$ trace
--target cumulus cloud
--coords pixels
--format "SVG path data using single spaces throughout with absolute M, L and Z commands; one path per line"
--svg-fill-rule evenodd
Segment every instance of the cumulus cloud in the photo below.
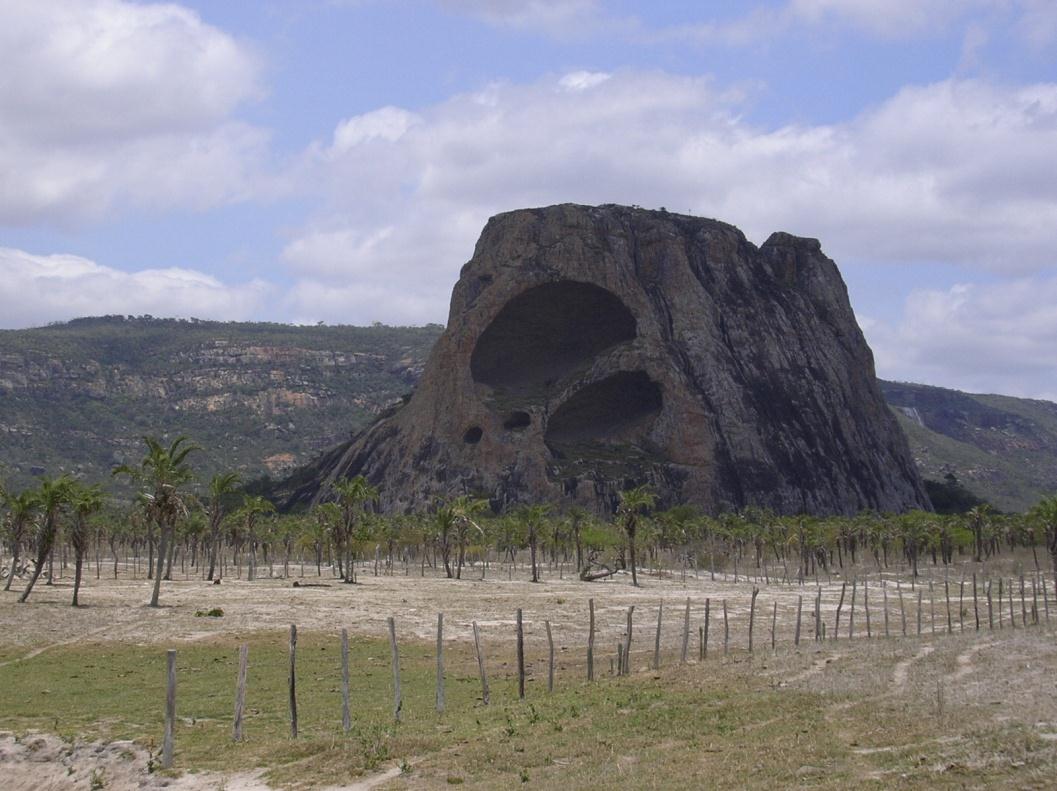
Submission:
M 958 79 L 907 89 L 843 124 L 760 128 L 743 121 L 741 93 L 721 91 L 708 79 L 639 72 L 598 73 L 576 72 L 525 84 L 497 83 L 411 114 L 393 107 L 344 120 L 331 141 L 312 147 L 303 177 L 327 191 L 328 209 L 289 242 L 283 257 L 303 286 L 290 292 L 292 314 L 335 321 L 443 321 L 450 288 L 487 217 L 502 210 L 559 202 L 632 203 L 716 217 L 738 224 L 758 243 L 776 229 L 817 237 L 844 267 L 859 261 L 944 262 L 981 272 L 1025 276 L 1052 268 L 1057 216 L 1057 184 L 1048 175 L 1057 140 L 1057 84 L 1009 87 Z M 321 299 L 325 286 L 341 290 L 341 299 Z
M 256 280 L 237 285 L 228 285 L 211 276 L 195 270 L 180 268 L 146 269 L 127 273 L 74 255 L 35 255 L 18 249 L 0 248 L 0 303 L 3 307 L 2 326 L 6 328 L 37 326 L 52 321 L 106 314 L 141 314 L 233 320 L 248 319 L 258 314 L 272 287 Z
M 5 173 L 0 192 L 0 223 L 16 224 L 42 220 L 68 222 L 97 217 L 119 204 L 153 204 L 199 207 L 247 196 L 266 148 L 267 135 L 232 118 L 236 107 L 261 95 L 259 59 L 247 45 L 204 23 L 194 12 L 175 4 L 145 5 L 116 0 L 26 0 L 0 3 L 0 66 L 7 78 L 0 80 L 0 172 Z
M 1057 387 L 1053 375 L 1057 365 L 1057 278 L 1037 277 L 994 283 L 965 283 L 941 290 L 915 290 L 907 299 L 901 319 L 891 323 L 865 319 L 862 324 L 875 353 L 879 376 L 901 380 L 925 382 L 975 392 L 992 392 L 999 388 L 1006 394 L 1039 397 L 1057 401 Z

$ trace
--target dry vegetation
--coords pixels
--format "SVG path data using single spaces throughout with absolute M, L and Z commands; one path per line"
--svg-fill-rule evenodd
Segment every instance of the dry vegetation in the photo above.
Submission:
M 91 580 L 81 608 L 69 608 L 68 580 L 38 587 L 31 604 L 17 605 L 13 591 L 0 598 L 0 683 L 6 695 L 0 714 L 0 756 L 8 788 L 81 787 L 129 788 L 173 780 L 167 773 L 147 774 L 148 752 L 160 744 L 164 689 L 164 648 L 177 648 L 180 667 L 176 767 L 183 788 L 328 787 L 470 787 L 599 788 L 617 782 L 642 788 L 708 787 L 1050 787 L 1057 772 L 1057 603 L 1038 594 L 1039 625 L 1023 626 L 1018 586 L 1012 630 L 1006 601 L 1002 629 L 989 629 L 984 596 L 978 597 L 982 631 L 976 632 L 971 593 L 957 612 L 958 572 L 951 571 L 953 633 L 948 634 L 942 576 L 933 577 L 934 606 L 929 606 L 928 579 L 910 585 L 894 568 L 887 575 L 890 639 L 883 639 L 882 594 L 876 569 L 869 576 L 872 639 L 867 639 L 860 581 L 853 642 L 847 639 L 851 585 L 847 586 L 838 641 L 814 642 L 812 607 L 816 588 L 694 572 L 642 573 L 643 588 L 633 588 L 626 573 L 589 585 L 549 567 L 540 585 L 493 563 L 483 580 L 478 566 L 461 582 L 419 574 L 415 566 L 377 577 L 366 564 L 356 585 L 293 588 L 289 579 L 225 580 L 220 586 L 193 579 L 168 582 L 163 608 L 144 607 L 151 591 L 145 579 Z M 302 733 L 295 743 L 289 736 L 285 698 L 286 628 L 298 624 Z M 230 742 L 236 647 L 244 641 L 252 647 L 246 742 Z M 395 616 L 401 641 L 405 701 L 403 723 L 393 725 L 385 618 Z M 352 635 L 353 731 L 341 734 L 337 633 L 344 626 Z M 448 706 L 443 716 L 433 711 L 435 618 L 440 609 L 446 614 Z M 513 626 L 518 607 L 526 614 L 527 700 L 517 701 Z M 492 689 L 492 705 L 482 707 L 469 630 L 474 619 L 481 628 Z M 615 679 L 610 670 L 631 604 L 635 605 L 632 675 Z M 597 602 L 596 683 L 584 682 L 588 596 Z M 821 579 L 823 618 L 832 639 L 842 580 Z M 544 619 L 550 620 L 558 647 L 557 690 L 548 696 Z M 651 671 L 657 605 L 664 602 L 662 669 Z M 679 666 L 685 599 L 692 601 L 690 663 Z M 981 577 L 1011 577 L 1028 554 L 978 571 Z M 706 597 L 712 602 L 708 658 L 697 661 Z M 749 606 L 754 585 L 759 586 L 753 655 L 747 652 Z M 720 602 L 726 599 L 730 616 L 731 651 L 724 655 Z M 805 598 L 800 650 L 793 647 L 797 600 Z M 922 637 L 916 637 L 916 590 L 923 590 Z M 895 584 L 902 590 L 909 635 L 904 639 Z M 777 602 L 776 652 L 771 652 L 771 619 Z M 1032 601 L 1029 579 L 1025 604 L 1030 622 Z M 223 617 L 196 615 L 220 607 Z

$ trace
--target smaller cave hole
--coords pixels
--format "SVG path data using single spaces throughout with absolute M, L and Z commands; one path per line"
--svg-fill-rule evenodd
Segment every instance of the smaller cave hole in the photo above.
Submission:
M 531 425 L 531 418 L 529 414 L 523 411 L 514 411 L 508 415 L 503 424 L 504 429 L 512 431 L 521 431 Z
M 465 431 L 463 438 L 464 442 L 468 444 L 477 444 L 483 438 L 483 430 L 477 426 L 472 426 Z

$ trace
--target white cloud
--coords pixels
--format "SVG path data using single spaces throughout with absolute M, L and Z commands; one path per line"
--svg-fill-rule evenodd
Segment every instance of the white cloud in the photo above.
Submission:
M 899 37 L 916 34 L 926 30 L 935 30 L 969 11 L 1008 4 L 1001 0 L 789 0 L 788 8 L 793 16 L 815 23 L 831 20 L 848 23 L 872 33 L 884 36 Z
M 519 28 L 536 29 L 558 34 L 569 33 L 569 25 L 595 18 L 600 10 L 599 0 L 439 0 L 441 6 L 456 12 L 468 14 L 483 19 L 491 24 Z
M 175 4 L 138 4 L 117 0 L 9 0 L 0 4 L 0 90 L 0 223 L 17 224 L 45 219 L 66 222 L 98 217 L 116 205 L 160 204 L 197 207 L 245 197 L 266 150 L 266 134 L 234 120 L 231 113 L 241 104 L 261 96 L 259 60 L 247 45 L 204 23 L 194 12 Z
M 992 392 L 1046 398 L 1057 402 L 1057 384 L 1052 373 L 1057 369 L 1057 277 L 1036 277 L 996 283 L 960 284 L 945 290 L 915 290 L 907 299 L 901 320 L 894 323 L 863 320 L 864 330 L 875 351 L 878 373 L 883 377 L 941 385 L 974 392 Z
M 1057 247 L 1057 182 L 1050 178 L 1052 154 L 1057 148 L 1057 84 L 1009 88 L 976 81 L 949 81 L 907 89 L 844 124 L 757 129 L 740 118 L 740 94 L 719 92 L 708 79 L 622 71 L 606 76 L 576 72 L 526 84 L 498 83 L 412 114 L 391 108 L 342 121 L 331 145 L 317 145 L 308 153 L 303 179 L 326 190 L 328 209 L 289 242 L 283 256 L 302 285 L 290 292 L 290 313 L 334 321 L 444 321 L 451 287 L 487 217 L 503 210 L 562 202 L 639 204 L 715 217 L 738 224 L 758 243 L 776 229 L 820 238 L 829 254 L 848 267 L 858 261 L 941 262 L 1006 276 L 1025 276 L 1052 268 Z M 322 298 L 328 289 L 342 297 Z
M 12 248 L 0 248 L 0 303 L 3 307 L 2 325 L 7 328 L 37 326 L 51 321 L 106 314 L 136 314 L 240 320 L 257 316 L 272 288 L 258 280 L 231 286 L 199 271 L 181 268 L 147 269 L 127 273 L 74 255 L 36 255 Z

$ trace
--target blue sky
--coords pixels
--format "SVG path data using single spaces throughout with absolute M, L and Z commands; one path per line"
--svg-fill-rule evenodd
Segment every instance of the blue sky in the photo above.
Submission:
M 0 81 L 0 327 L 24 327 L 88 314 L 123 313 L 305 322 L 418 324 L 445 320 L 450 288 L 488 215 L 523 206 L 569 201 L 633 203 L 710 216 L 736 224 L 757 244 L 775 229 L 816 237 L 840 266 L 882 376 L 984 391 L 1057 399 L 1057 2 L 1050 0 L 797 0 L 639 3 L 598 0 L 269 0 L 156 4 L 118 0 L 0 0 L 0 72 L 14 78 Z

